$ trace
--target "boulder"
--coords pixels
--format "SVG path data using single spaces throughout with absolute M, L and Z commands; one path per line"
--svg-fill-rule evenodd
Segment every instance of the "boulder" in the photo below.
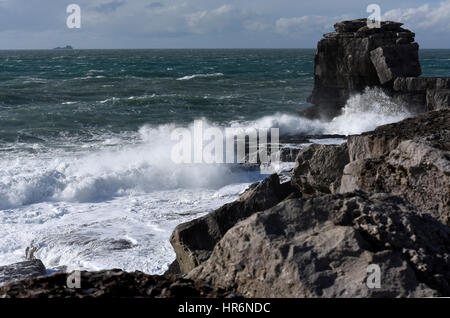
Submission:
M 227 204 L 203 217 L 194 220 L 177 226 L 172 235 L 170 241 L 175 251 L 181 272 L 187 273 L 201 263 L 208 259 L 217 242 L 222 238 L 225 233 L 239 221 L 248 217 L 252 214 L 274 206 L 294 191 L 289 183 L 280 184 L 279 176 L 274 174 L 262 181 L 254 184 L 234 202 Z
M 416 43 L 401 44 L 397 40 L 396 45 L 381 46 L 370 52 L 370 58 L 377 72 L 377 74 L 381 84 L 385 84 L 394 80 L 400 76 L 417 76 L 421 75 L 421 69 L 418 57 L 418 44 Z
M 352 162 L 345 167 L 340 192 L 351 192 L 357 190 L 362 190 L 370 192 L 389 193 L 403 196 L 421 210 L 428 213 L 446 225 L 450 226 L 450 143 L 449 133 L 445 136 L 438 134 L 428 138 L 403 141 L 387 155 L 382 157 L 357 160 Z M 439 149 L 432 146 L 436 144 L 447 145 L 448 150 Z
M 187 278 L 201 279 L 217 287 L 233 286 L 245 297 L 411 297 L 450 296 L 450 229 L 427 215 L 419 213 L 416 208 L 402 198 L 383 194 L 370 195 L 360 192 L 341 195 L 327 195 L 301 199 L 287 200 L 268 210 L 252 215 L 229 230 L 215 248 L 210 258 L 188 274 Z M 372 275 L 373 265 L 380 270 L 380 286 L 369 284 L 374 281 Z
M 314 144 L 302 149 L 297 157 L 295 168 L 293 169 L 291 181 L 292 185 L 305 197 L 312 195 L 336 193 L 339 189 L 344 168 L 349 162 L 347 143 L 340 145 L 326 145 Z
M 34 260 L 30 260 L 9 265 L 0 267 L 0 285 L 4 284 L 4 283 L 13 281 L 20 280 L 30 277 L 34 277 L 41 276 L 46 274 L 46 269 L 44 265 L 41 260 L 36 259 L 32 259 Z
M 69 274 L 63 273 L 56 273 L 42 277 L 28 279 L 21 281 L 8 284 L 0 288 L 0 298 L 110 298 L 194 298 L 205 297 L 209 298 L 220 297 L 235 297 L 238 295 L 230 290 L 217 289 L 197 280 L 188 280 L 175 275 L 167 275 L 163 276 L 149 275 L 137 271 L 133 273 L 124 272 L 118 269 L 95 272 L 80 272 L 81 289 L 66 287 Z

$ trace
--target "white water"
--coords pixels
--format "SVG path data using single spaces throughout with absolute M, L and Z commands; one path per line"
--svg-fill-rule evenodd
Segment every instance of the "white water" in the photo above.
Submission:
M 130 271 L 139 270 L 150 273 L 162 273 L 175 256 L 168 240 L 169 236 L 176 225 L 209 212 L 225 203 L 232 201 L 251 183 L 264 178 L 259 173 L 233 169 L 226 165 L 210 165 L 206 164 L 180 165 L 173 163 L 170 156 L 173 143 L 169 137 L 175 125 L 163 125 L 158 127 L 142 127 L 136 135 L 110 136 L 98 136 L 100 141 L 97 145 L 73 144 L 73 150 L 40 149 L 37 145 L 33 152 L 12 151 L 0 156 L 0 265 L 12 263 L 23 260 L 25 248 L 29 246 L 38 247 L 36 254 L 49 269 L 57 269 L 63 266 L 70 270 L 78 269 L 95 270 L 109 268 L 119 268 Z M 355 96 L 349 100 L 342 115 L 330 122 L 314 121 L 290 115 L 278 114 L 247 123 L 233 123 L 232 126 L 263 128 L 279 127 L 282 133 L 331 134 L 353 134 L 372 129 L 379 125 L 394 122 L 410 116 L 402 107 L 393 103 L 380 90 L 367 90 L 364 94 Z M 291 168 L 291 164 L 283 164 L 281 168 Z M 323 139 L 322 143 L 334 143 Z
M 307 134 L 311 135 L 318 134 L 331 134 L 350 135 L 372 130 L 381 125 L 397 122 L 411 116 L 411 115 L 404 106 L 395 103 L 380 89 L 366 89 L 364 93 L 353 96 L 348 100 L 340 116 L 335 117 L 332 121 L 328 122 L 317 120 L 312 120 L 293 115 L 283 114 L 276 114 L 272 116 L 267 116 L 260 119 L 249 124 L 250 127 L 261 128 L 278 127 L 282 133 L 291 134 Z

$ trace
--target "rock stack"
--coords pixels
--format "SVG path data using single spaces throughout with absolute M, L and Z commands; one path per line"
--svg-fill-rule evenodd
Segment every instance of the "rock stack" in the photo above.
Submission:
M 367 87 L 382 87 L 387 94 L 405 103 L 411 112 L 416 113 L 448 107 L 449 103 L 448 79 L 432 79 L 418 78 L 421 74 L 418 51 L 419 45 L 414 41 L 415 33 L 403 28 L 401 23 L 389 21 L 381 22 L 380 28 L 368 28 L 366 19 L 339 22 L 334 25 L 335 31 L 324 35 L 318 44 L 315 58 L 314 81 L 314 89 L 308 101 L 315 105 L 301 112 L 302 116 L 313 118 L 332 118 L 339 114 L 341 109 L 352 94 L 360 93 Z

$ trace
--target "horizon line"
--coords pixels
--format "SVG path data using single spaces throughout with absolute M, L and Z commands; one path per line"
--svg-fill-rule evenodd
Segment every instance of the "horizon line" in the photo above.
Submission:
M 0 49 L 0 51 L 66 51 L 89 50 L 287 50 L 318 49 L 315 47 L 283 47 L 279 48 L 261 47 L 257 47 L 253 48 L 249 47 L 223 48 L 218 47 L 216 48 L 209 48 L 205 47 L 195 48 L 191 48 L 187 47 L 183 48 L 174 48 L 169 47 L 165 48 L 79 48 L 67 49 L 45 48 L 22 48 Z M 450 50 L 450 48 L 420 48 L 419 46 L 419 50 Z

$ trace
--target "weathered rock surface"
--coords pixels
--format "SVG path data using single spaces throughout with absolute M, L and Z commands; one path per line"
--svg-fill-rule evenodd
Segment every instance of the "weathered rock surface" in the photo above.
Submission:
M 237 297 L 237 294 L 230 290 L 217 289 L 197 280 L 193 280 L 185 279 L 175 275 L 157 276 L 147 275 L 141 272 L 128 273 L 120 270 L 106 270 L 108 271 L 90 272 L 81 272 L 81 288 L 66 288 L 68 274 L 62 273 L 57 273 L 42 277 L 34 278 L 8 284 L 0 288 L 0 298 L 120 298 L 134 298 L 138 297 L 161 298 L 191 298 L 206 297 L 210 298 L 215 297 Z
M 437 136 L 441 135 L 440 139 L 433 143 L 433 146 L 439 149 L 449 150 L 448 140 L 450 132 L 450 111 L 446 110 L 439 110 L 425 113 L 396 123 L 377 127 L 374 131 L 366 132 L 360 135 L 348 136 L 348 143 L 350 162 L 358 159 L 373 158 L 379 157 L 388 153 L 396 148 L 402 141 L 411 140 L 418 137 Z
M 222 238 L 225 233 L 239 221 L 248 217 L 255 212 L 261 211 L 274 206 L 294 191 L 289 183 L 280 184 L 279 175 L 274 174 L 259 183 L 254 184 L 234 202 L 227 204 L 203 217 L 194 220 L 177 226 L 172 235 L 170 241 L 175 251 L 181 272 L 187 273 L 204 261 L 208 259 L 216 243 Z
M 292 185 L 305 197 L 312 195 L 336 193 L 339 189 L 344 168 L 349 162 L 349 158 L 347 144 L 345 143 L 341 145 L 323 145 L 315 144 L 311 145 L 306 148 L 301 150 L 296 160 L 295 168 L 293 169 L 291 181 Z
M 446 109 L 450 108 L 450 89 L 431 89 L 427 90 L 426 95 L 427 106 L 429 110 L 433 110 Z
M 364 159 L 354 161 L 345 167 L 340 191 L 344 193 L 356 190 L 362 190 L 370 192 L 388 193 L 400 195 L 404 197 L 424 212 L 427 212 L 450 227 L 450 151 L 444 151 L 433 147 L 425 140 L 408 140 L 401 143 L 387 155 L 379 158 Z M 433 136 L 433 143 L 440 136 Z
M 425 104 L 427 111 L 449 108 L 450 104 L 450 78 L 424 77 L 399 77 L 395 79 L 393 87 L 393 96 L 395 100 L 408 104 L 410 108 L 417 110 L 422 109 Z
M 0 285 L 4 284 L 4 283 L 13 281 L 20 280 L 30 277 L 34 277 L 41 276 L 46 274 L 46 269 L 43 263 L 37 259 L 26 261 L 10 265 L 0 267 Z
M 340 193 L 351 192 L 357 190 L 379 193 L 388 193 L 403 196 L 422 211 L 428 213 L 445 224 L 450 226 L 450 110 L 445 110 L 430 112 L 392 124 L 379 127 L 373 131 L 356 136 L 350 136 L 348 140 L 350 158 L 351 162 L 345 167 L 340 188 Z
M 305 199 L 287 200 L 270 209 L 253 215 L 230 229 L 216 247 L 210 259 L 189 273 L 188 278 L 201 279 L 217 287 L 234 286 L 241 295 L 248 297 L 413 297 L 450 295 L 450 229 L 425 214 L 420 214 L 416 208 L 401 198 L 384 194 L 369 195 L 359 192 L 342 195 L 326 195 Z M 381 270 L 381 288 L 370 289 L 366 285 L 367 271 L 370 264 L 377 264 Z
M 388 91 L 392 89 L 393 81 L 396 77 L 419 76 L 421 72 L 418 57 L 418 45 L 414 41 L 415 34 L 401 27 L 401 23 L 389 21 L 381 22 L 381 28 L 368 29 L 366 19 L 351 20 L 335 24 L 335 32 L 325 34 L 318 44 L 315 58 L 314 81 L 314 89 L 308 101 L 315 105 L 300 114 L 307 117 L 322 117 L 331 118 L 339 114 L 351 94 L 363 92 L 366 87 L 382 86 Z

